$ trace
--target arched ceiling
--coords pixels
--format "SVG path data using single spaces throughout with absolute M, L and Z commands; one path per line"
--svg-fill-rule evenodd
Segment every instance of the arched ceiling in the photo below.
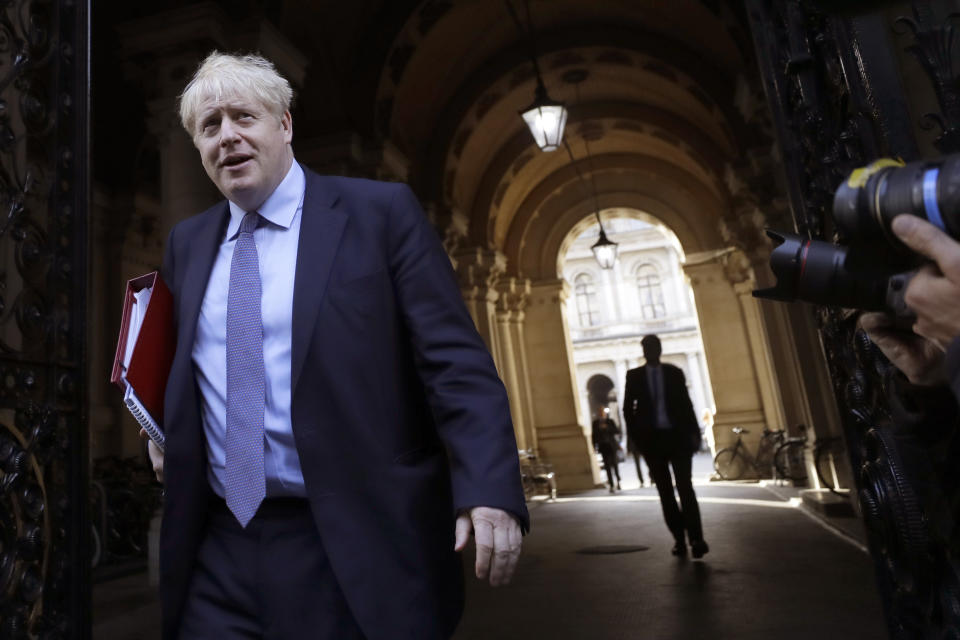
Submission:
M 529 0 L 543 80 L 551 97 L 566 102 L 570 113 L 566 134 L 575 162 L 562 149 L 548 154 L 537 149 L 517 112 L 531 102 L 536 84 L 527 46 L 510 17 L 503 0 L 425 0 L 410 11 L 387 50 L 376 87 L 376 129 L 409 160 L 410 180 L 421 197 L 435 207 L 462 212 L 469 220 L 465 245 L 502 250 L 507 255 L 509 273 L 529 277 L 555 277 L 556 254 L 571 228 L 597 207 L 630 207 L 651 213 L 670 227 L 688 250 L 697 251 L 722 246 L 718 223 L 731 207 L 725 178 L 754 135 L 737 108 L 737 93 L 755 77 L 739 4 L 722 0 L 673 0 L 667 3 L 636 0 Z M 524 0 L 509 0 L 524 17 Z

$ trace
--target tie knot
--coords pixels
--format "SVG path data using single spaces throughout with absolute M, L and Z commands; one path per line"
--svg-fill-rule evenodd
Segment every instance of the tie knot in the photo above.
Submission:
M 247 212 L 241 222 L 240 226 L 239 233 L 252 233 L 257 228 L 260 217 L 256 211 L 250 211 L 252 212 Z

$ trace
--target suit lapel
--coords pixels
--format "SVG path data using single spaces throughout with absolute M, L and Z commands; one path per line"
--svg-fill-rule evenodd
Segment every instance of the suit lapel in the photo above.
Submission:
M 298 249 L 293 302 L 291 369 L 291 391 L 295 390 L 306 358 L 311 336 L 326 288 L 332 266 L 347 219 L 347 213 L 334 208 L 339 198 L 331 179 L 320 176 L 304 168 L 306 183 Z
M 188 255 L 184 257 L 189 265 L 185 274 L 182 289 L 182 299 L 180 325 L 184 329 L 181 333 L 181 339 L 188 348 L 192 348 L 201 305 L 207 286 L 211 270 L 224 234 L 229 216 L 229 208 L 225 201 L 206 212 L 202 224 L 188 244 Z

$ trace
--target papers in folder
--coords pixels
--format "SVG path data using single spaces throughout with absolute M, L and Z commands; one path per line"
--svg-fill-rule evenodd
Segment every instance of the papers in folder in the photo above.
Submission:
M 120 331 L 111 379 L 124 393 L 124 402 L 141 426 L 162 450 L 165 444 L 163 429 L 163 406 L 165 389 L 175 348 L 175 336 L 172 313 L 172 295 L 157 271 L 130 280 L 127 285 Z

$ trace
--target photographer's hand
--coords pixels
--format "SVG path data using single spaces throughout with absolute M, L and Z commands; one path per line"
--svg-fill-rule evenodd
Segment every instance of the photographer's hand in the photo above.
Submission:
M 916 313 L 917 320 L 912 329 L 915 333 L 926 338 L 943 350 L 960 334 L 960 244 L 928 222 L 914 215 L 900 215 L 893 219 L 891 229 L 908 247 L 936 263 L 923 266 L 912 279 L 906 291 L 905 300 L 908 307 Z
M 944 352 L 930 340 L 896 326 L 894 317 L 888 313 L 871 312 L 862 314 L 859 318 L 860 326 L 883 353 L 907 378 L 913 385 L 932 386 L 942 384 L 946 382 L 942 367 Z

